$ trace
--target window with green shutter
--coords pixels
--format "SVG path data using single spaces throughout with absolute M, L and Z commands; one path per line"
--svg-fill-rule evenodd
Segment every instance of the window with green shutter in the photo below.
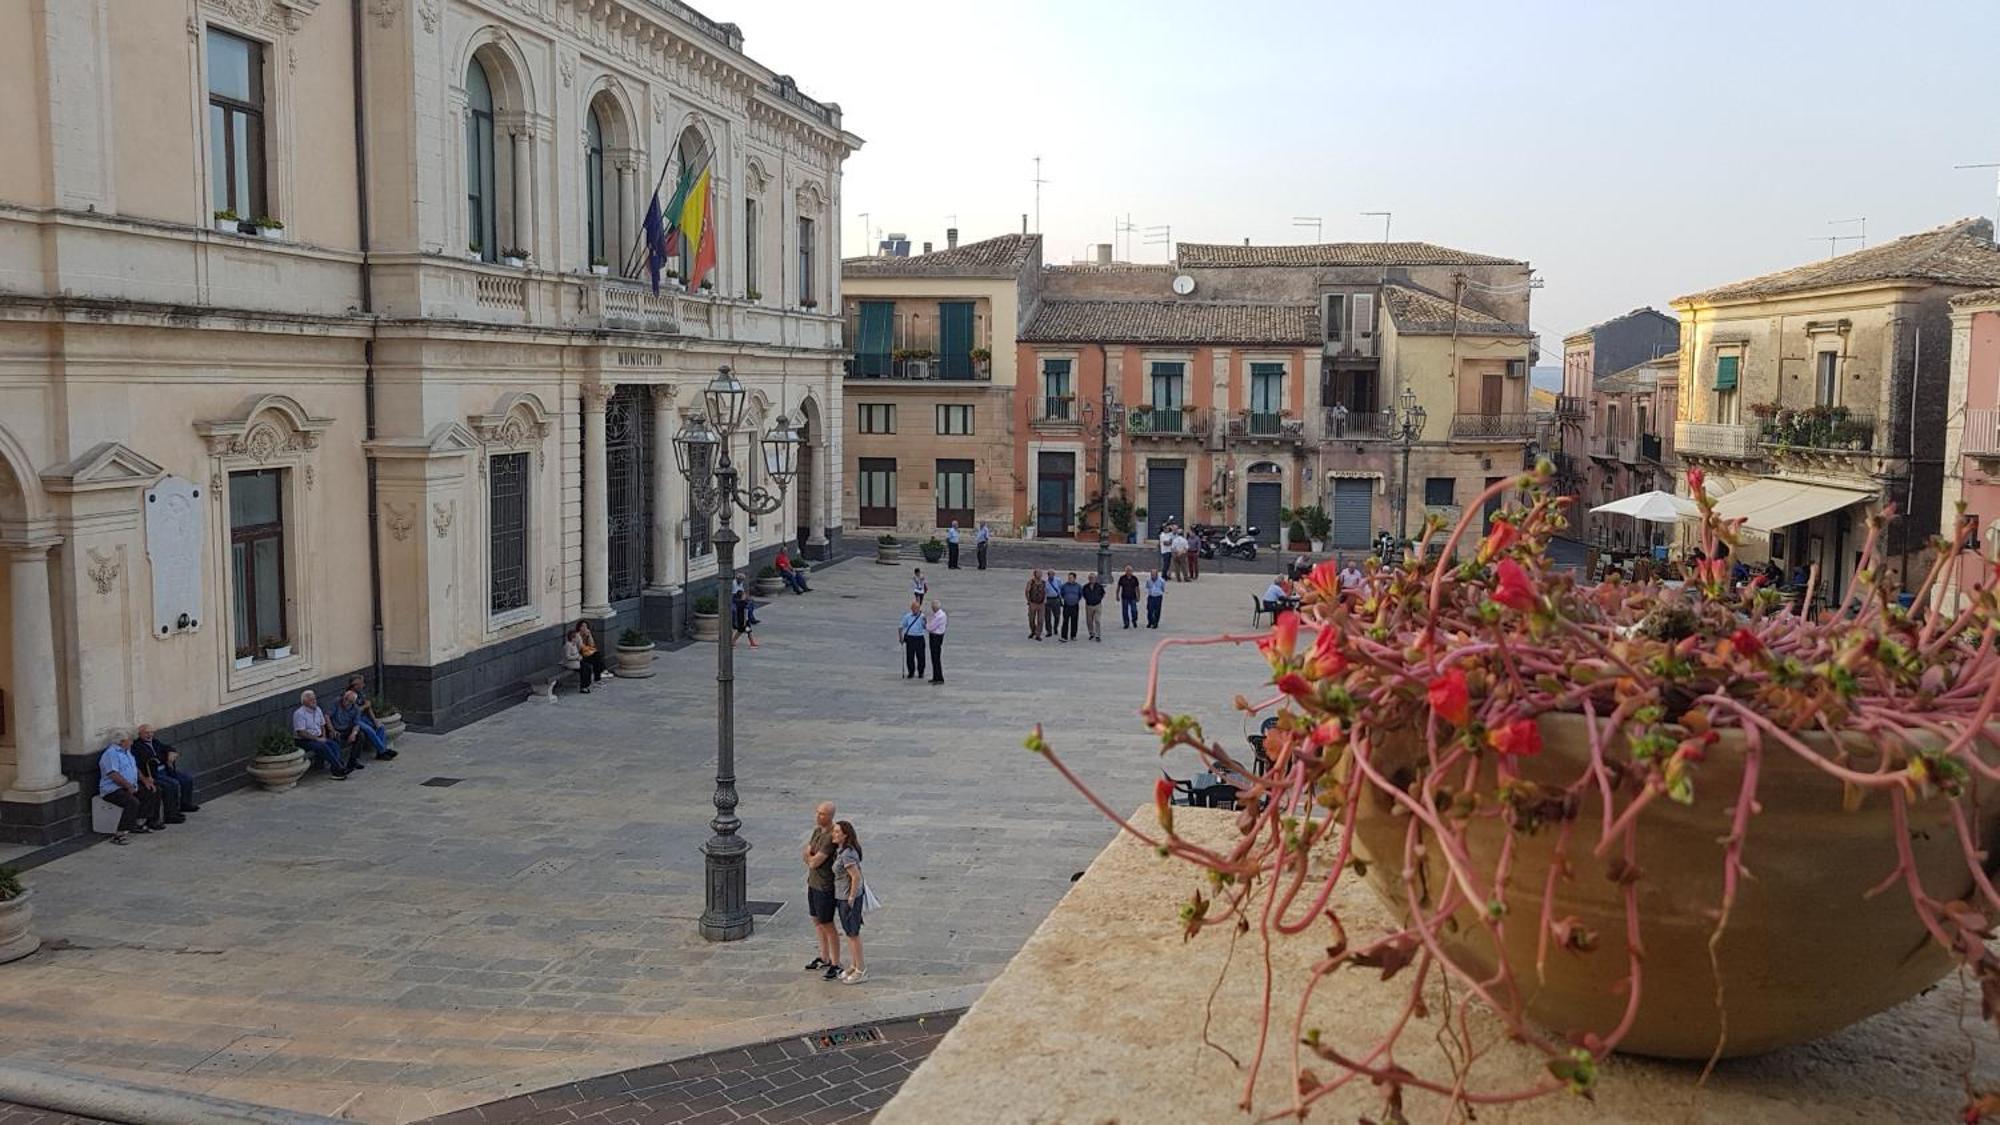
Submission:
M 1738 385 L 1740 355 L 1726 355 L 1717 357 L 1714 389 L 1720 391 L 1734 390 Z

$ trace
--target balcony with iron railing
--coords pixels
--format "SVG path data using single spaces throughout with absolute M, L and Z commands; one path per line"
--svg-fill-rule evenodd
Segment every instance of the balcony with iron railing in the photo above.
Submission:
M 1854 413 L 1843 407 L 1813 407 L 1799 410 L 1781 410 L 1760 418 L 1757 424 L 1758 440 L 1765 447 L 1780 450 L 1866 452 L 1873 450 L 1876 426 L 1874 416 Z
M 1449 437 L 1454 440 L 1521 442 L 1534 440 L 1546 415 L 1535 413 L 1460 413 L 1453 416 Z
M 1266 442 L 1282 444 L 1294 444 L 1303 443 L 1305 435 L 1304 421 L 1284 413 L 1246 411 L 1237 412 L 1228 419 L 1227 435 L 1230 439 L 1251 442 Z
M 1168 440 L 1205 438 L 1212 430 L 1212 415 L 1210 409 L 1192 406 L 1168 407 L 1142 406 L 1133 408 L 1128 412 L 1126 432 L 1134 439 Z
M 941 345 L 943 334 L 935 314 L 899 314 L 893 318 L 888 340 L 868 340 L 861 330 L 859 309 L 849 312 L 845 320 L 847 341 L 855 350 L 844 368 L 849 379 L 935 380 L 986 381 L 991 380 L 990 327 L 986 317 L 974 315 L 970 345 L 948 353 Z
M 1559 420 L 1570 421 L 1582 420 L 1588 416 L 1588 401 L 1583 396 L 1565 395 L 1558 394 L 1556 398 L 1555 414 Z
M 1389 411 L 1347 409 L 1335 406 L 1323 408 L 1321 419 L 1321 437 L 1328 441 L 1379 441 L 1392 439 L 1394 430 L 1394 421 Z
M 1680 455 L 1742 460 L 1756 459 L 1761 456 L 1755 427 L 1733 423 L 1681 422 L 1675 426 L 1675 446 Z
M 1030 421 L 1037 428 L 1062 430 L 1079 428 L 1081 423 L 1081 411 L 1075 395 L 1063 394 L 1041 394 L 1032 396 L 1030 403 Z
M 2000 459 L 2000 408 L 1966 409 L 1963 432 L 1962 451 L 1964 455 L 1985 459 Z
M 1660 463 L 1661 439 L 1658 434 L 1642 433 L 1635 436 L 1620 438 L 1617 442 L 1617 459 L 1625 465 L 1638 465 L 1649 462 L 1655 464 Z

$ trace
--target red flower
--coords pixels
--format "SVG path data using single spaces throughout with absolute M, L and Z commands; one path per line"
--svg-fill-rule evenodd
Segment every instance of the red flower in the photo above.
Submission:
M 1297 613 L 1290 610 L 1280 612 L 1268 636 L 1258 644 L 1268 660 L 1287 659 L 1295 652 L 1299 621 Z
M 1320 630 L 1308 660 L 1308 666 L 1314 675 L 1322 678 L 1337 676 L 1346 670 L 1347 660 L 1339 650 L 1336 632 L 1333 628 L 1327 627 Z
M 1316 725 L 1309 737 L 1310 744 L 1316 747 L 1330 745 L 1340 740 L 1343 736 L 1342 726 L 1338 718 L 1328 718 Z
M 1157 818 L 1164 829 L 1171 834 L 1173 816 L 1171 803 L 1174 790 L 1173 782 L 1163 777 L 1155 781 L 1154 796 Z
M 1691 498 L 1698 500 L 1704 495 L 1705 471 L 1698 467 L 1688 469 L 1686 476 Z
M 1766 647 L 1759 637 L 1747 628 L 1739 628 L 1728 638 L 1733 651 L 1752 659 L 1762 655 Z
M 1281 692 L 1294 698 L 1303 701 L 1310 699 L 1314 694 L 1313 684 L 1298 672 L 1288 672 L 1278 679 L 1276 685 Z
M 1331 593 L 1338 588 L 1339 578 L 1338 569 L 1332 560 L 1326 560 L 1314 566 L 1307 580 L 1309 584 L 1323 594 Z
M 1538 597 L 1533 585 L 1524 568 L 1513 559 L 1502 559 L 1497 566 L 1497 586 L 1491 597 L 1495 602 L 1517 611 L 1526 612 L 1537 607 Z
M 1542 751 L 1542 742 L 1537 722 L 1529 717 L 1513 721 L 1489 733 L 1489 740 L 1495 750 L 1503 756 L 1537 756 Z
M 1461 668 L 1453 667 L 1428 685 L 1427 696 L 1430 707 L 1442 718 L 1455 725 L 1464 726 L 1470 717 L 1469 691 L 1465 674 Z
M 1480 552 L 1482 559 L 1491 559 L 1514 545 L 1519 540 L 1519 532 L 1510 521 L 1495 519 Z

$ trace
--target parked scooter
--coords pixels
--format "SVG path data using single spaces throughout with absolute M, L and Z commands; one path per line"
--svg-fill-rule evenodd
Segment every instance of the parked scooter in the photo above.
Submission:
M 1216 544 L 1217 555 L 1224 558 L 1236 557 L 1253 562 L 1257 556 L 1257 537 L 1259 529 L 1254 525 L 1240 531 L 1232 526 Z

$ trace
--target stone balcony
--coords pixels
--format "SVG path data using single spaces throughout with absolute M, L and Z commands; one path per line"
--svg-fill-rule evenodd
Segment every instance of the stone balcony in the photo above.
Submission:
M 1675 424 L 1675 448 L 1680 455 L 1743 460 L 1760 459 L 1762 453 L 1754 426 L 1728 423 L 1683 422 Z
M 2000 460 L 2000 408 L 1966 409 L 1963 430 L 1962 454 L 1987 461 Z

